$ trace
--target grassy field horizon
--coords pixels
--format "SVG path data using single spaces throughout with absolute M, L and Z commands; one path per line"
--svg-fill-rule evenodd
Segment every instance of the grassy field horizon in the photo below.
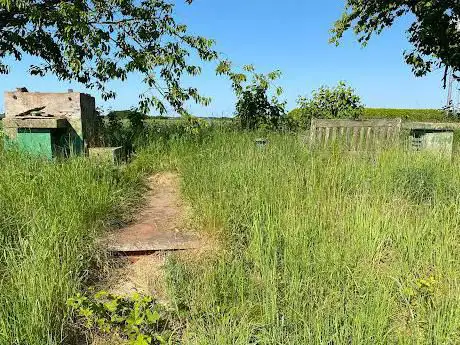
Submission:
M 450 120 L 455 121 L 458 119 L 446 117 L 444 110 L 432 108 L 395 108 L 387 107 L 389 108 L 375 107 L 365 107 L 363 117 L 366 118 L 402 118 L 403 120 L 422 121 L 446 121 Z M 198 117 L 211 120 L 224 120 L 233 119 L 235 115 L 233 114 L 228 114 L 225 116 L 201 116 L 197 114 Z M 154 120 L 171 120 L 180 119 L 180 116 L 160 116 L 150 115 L 146 118 Z M 111 112 L 121 118 L 126 118 L 128 113 L 132 110 L 117 110 Z M 295 110 L 297 108 L 294 108 L 287 111 L 288 113 Z

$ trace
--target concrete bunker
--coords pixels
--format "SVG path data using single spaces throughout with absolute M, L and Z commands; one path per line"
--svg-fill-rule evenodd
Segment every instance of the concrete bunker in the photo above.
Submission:
M 85 154 L 92 143 L 96 140 L 97 116 L 94 97 L 84 93 L 70 91 L 63 93 L 52 93 L 30 92 L 25 88 L 19 88 L 15 91 L 4 93 L 5 116 L 2 121 L 7 141 L 16 143 L 19 148 L 33 154 L 51 158 L 73 154 Z

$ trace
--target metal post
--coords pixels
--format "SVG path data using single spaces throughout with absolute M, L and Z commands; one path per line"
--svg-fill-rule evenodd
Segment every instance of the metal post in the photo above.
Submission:
M 450 69 L 449 75 L 448 78 L 448 90 L 447 103 L 446 108 L 448 113 L 453 108 L 452 95 L 454 75 L 453 69 Z

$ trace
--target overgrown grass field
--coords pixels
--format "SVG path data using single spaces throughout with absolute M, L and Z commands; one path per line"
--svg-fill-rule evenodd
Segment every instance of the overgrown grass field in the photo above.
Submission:
M 210 233 L 217 234 L 223 240 L 215 255 L 198 261 L 176 258 L 170 261 L 169 278 L 171 293 L 178 309 L 186 315 L 187 325 L 184 337 L 184 344 L 452 344 L 460 342 L 460 250 L 459 215 L 460 176 L 458 163 L 439 157 L 404 152 L 397 150 L 365 155 L 354 155 L 338 152 L 309 152 L 296 136 L 272 135 L 267 149 L 258 149 L 254 144 L 255 134 L 228 133 L 211 136 L 203 146 L 175 141 L 153 144 L 150 157 L 167 168 L 177 168 L 182 177 L 184 195 L 195 210 L 197 224 Z
M 183 197 L 193 207 L 194 223 L 199 231 L 217 240 L 214 250 L 198 258 L 179 254 L 171 256 L 167 266 L 169 293 L 184 329 L 181 342 L 185 344 L 457 344 L 460 340 L 460 213 L 460 162 L 442 157 L 405 152 L 397 149 L 359 155 L 341 152 L 339 148 L 313 152 L 294 134 L 269 134 L 269 145 L 262 150 L 253 141 L 262 134 L 211 128 L 197 133 L 177 133 L 176 129 L 155 128 L 148 137 L 149 144 L 138 151 L 127 167 L 117 169 L 81 158 L 52 162 L 32 158 L 14 151 L 0 153 L 0 333 L 0 344 L 75 344 L 64 302 L 90 283 L 101 253 L 96 249 L 96 238 L 138 200 L 141 176 L 152 171 L 177 170 L 182 178 Z
M 35 158 L 13 151 L 6 152 L 0 149 L 0 262 L 0 344 L 36 345 L 69 343 L 75 344 L 65 306 L 66 300 L 82 289 L 85 284 L 95 278 L 90 276 L 103 253 L 97 249 L 96 239 L 114 220 L 119 218 L 138 197 L 138 180 L 109 166 L 93 163 L 83 158 L 75 158 L 62 162 L 52 162 Z

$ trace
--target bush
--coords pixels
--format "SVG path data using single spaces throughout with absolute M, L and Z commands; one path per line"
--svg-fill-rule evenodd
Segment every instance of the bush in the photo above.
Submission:
M 239 122 L 242 129 L 254 130 L 264 128 L 271 129 L 275 129 L 279 128 L 281 118 L 284 114 L 284 109 L 278 104 L 270 102 L 266 93 L 266 89 L 255 84 L 253 88 L 243 91 L 236 105 L 236 117 Z
M 276 87 L 274 91 L 270 90 L 275 87 L 271 84 L 282 75 L 279 71 L 275 71 L 267 74 L 267 75 L 255 73 L 251 65 L 244 68 L 252 74 L 252 82 L 243 89 L 242 93 L 237 93 L 238 99 L 236 107 L 236 117 L 239 121 L 242 129 L 254 130 L 263 128 L 270 129 L 278 129 L 281 124 L 281 119 L 285 114 L 285 102 L 281 102 L 277 99 L 282 93 L 282 89 Z
M 308 109 L 304 108 L 295 108 L 288 113 L 286 117 L 287 118 L 289 123 L 291 123 L 291 127 L 294 129 L 306 129 L 310 127 L 311 119 L 312 118 L 311 113 Z
M 146 119 L 149 117 L 135 110 L 129 109 L 131 110 L 124 110 L 110 111 L 107 115 L 108 117 L 113 116 L 111 117 L 116 117 L 117 119 L 122 120 L 129 119 L 134 117 L 138 117 L 142 119 Z
M 337 86 L 333 87 L 322 86 L 317 90 L 313 92 L 311 98 L 299 97 L 298 101 L 299 107 L 295 112 L 291 112 L 290 117 L 296 117 L 299 122 L 301 127 L 308 127 L 310 122 L 311 118 L 357 118 L 362 116 L 364 108 L 360 98 L 356 93 L 354 89 L 346 85 L 346 83 L 341 81 Z
M 146 133 L 145 129 L 145 115 L 135 111 L 122 111 L 118 112 L 112 111 L 105 117 L 98 117 L 99 121 L 98 126 L 98 138 L 96 144 L 98 146 L 109 146 L 113 147 L 118 146 L 123 146 L 124 154 L 127 156 L 134 152 L 136 148 L 142 144 L 145 140 Z
M 232 83 L 232 85 L 238 100 L 236 106 L 236 119 L 242 129 L 248 130 L 265 129 L 280 129 L 284 124 L 286 102 L 278 100 L 283 91 L 282 88 L 274 86 L 273 83 L 281 76 L 281 72 L 278 70 L 265 74 L 257 73 L 252 65 L 243 66 L 243 70 L 251 76 L 251 81 L 248 81 L 248 76 L 243 73 L 236 73 L 231 71 L 231 63 L 227 61 L 223 61 L 217 69 L 217 73 L 228 75 Z

